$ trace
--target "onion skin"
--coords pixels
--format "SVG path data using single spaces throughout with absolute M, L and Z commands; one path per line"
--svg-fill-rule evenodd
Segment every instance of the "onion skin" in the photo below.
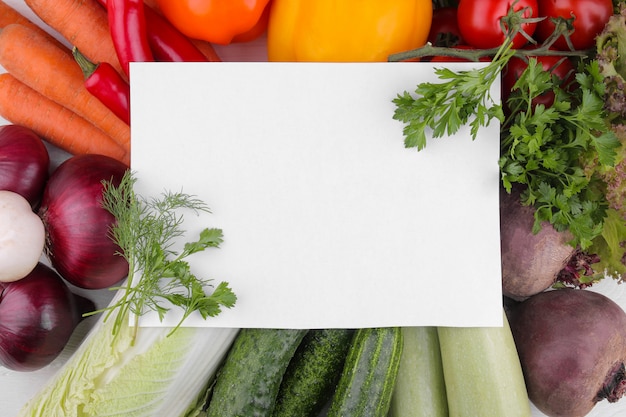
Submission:
M 0 283 L 0 361 L 3 367 L 18 371 L 34 371 L 51 363 L 63 350 L 75 328 L 82 319 L 82 313 L 95 310 L 95 304 L 72 293 L 60 276 L 48 266 L 39 263 L 29 275 L 18 281 L 7 283 Z
M 0 190 L 7 190 L 15 192 L 27 199 L 34 209 L 40 201 L 45 183 L 48 178 L 50 163 L 49 153 L 42 140 L 34 131 L 19 125 L 5 125 L 0 127 Z
M 598 401 L 605 399 L 613 403 L 622 397 L 626 388 L 626 383 L 623 366 L 626 359 L 626 314 L 621 307 L 604 295 L 587 290 L 567 288 L 540 293 L 514 306 L 508 311 L 511 328 L 519 355 L 530 399 L 540 411 L 551 417 L 581 417 L 587 415 Z
M 46 252 L 52 265 L 64 279 L 81 288 L 96 289 L 108 288 L 128 275 L 128 262 L 119 254 L 121 248 L 110 238 L 110 227 L 115 221 L 115 217 L 102 207 L 103 180 L 111 181 L 117 187 L 128 167 L 115 159 L 102 155 L 89 154 L 74 156 L 62 163 L 52 174 L 45 188 L 39 214 L 46 227 Z
M 509 194 L 501 189 L 500 196 L 502 284 L 504 296 L 520 301 L 550 288 L 556 281 L 560 271 L 565 267 L 577 249 L 568 243 L 572 238 L 571 234 L 564 232 L 557 232 L 549 223 L 544 222 L 540 231 L 536 234 L 531 233 L 534 221 L 534 207 L 521 205 L 519 190 L 514 190 Z

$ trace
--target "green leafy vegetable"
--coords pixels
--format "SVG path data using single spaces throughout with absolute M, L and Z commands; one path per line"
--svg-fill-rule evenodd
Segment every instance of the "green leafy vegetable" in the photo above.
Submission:
M 396 106 L 394 118 L 405 123 L 405 146 L 423 149 L 426 145 L 427 131 L 436 137 L 454 133 L 464 124 L 470 124 L 472 139 L 476 137 L 479 128 L 495 118 L 502 122 L 501 157 L 499 163 L 504 187 L 509 193 L 514 183 L 523 185 L 522 203 L 535 206 L 535 224 L 533 230 L 537 232 L 545 220 L 559 231 L 569 230 L 574 237 L 572 244 L 587 249 L 602 232 L 608 204 L 605 196 L 606 186 L 599 172 L 615 165 L 620 142 L 606 121 L 603 97 L 604 89 L 597 61 L 591 61 L 575 75 L 580 88 L 569 90 L 561 87 L 559 80 L 531 58 L 527 68 L 516 83 L 507 103 L 512 110 L 505 120 L 501 106 L 490 99 L 489 90 L 508 61 L 515 53 L 506 41 L 488 66 L 470 71 L 435 70 L 442 83 L 422 83 L 417 86 L 414 97 L 406 92 L 394 99 Z M 532 103 L 536 97 L 549 91 L 555 91 L 555 102 L 550 108 Z
M 595 238 L 601 234 L 608 204 L 604 196 L 605 189 L 597 170 L 614 165 L 620 142 L 606 123 L 602 97 L 603 91 L 597 61 L 590 61 L 576 76 L 578 88 L 570 90 L 560 87 L 559 82 L 534 59 L 530 59 L 528 66 L 516 83 L 509 99 L 512 116 L 502 128 L 502 155 L 499 163 L 504 187 L 509 193 L 513 183 L 526 185 L 522 198 L 522 204 L 534 205 L 536 209 L 534 230 L 538 231 L 545 220 L 550 223 L 558 230 L 569 230 L 575 238 L 574 243 L 586 250 Z M 548 108 L 542 105 L 533 105 L 533 99 L 548 91 L 553 91 L 557 94 L 554 104 Z
M 167 303 L 182 308 L 184 313 L 179 323 L 172 331 L 178 328 L 187 317 L 196 310 L 204 318 L 212 317 L 220 314 L 222 306 L 229 308 L 235 305 L 236 297 L 226 282 L 221 282 L 210 295 L 205 292 L 210 280 L 197 278 L 191 271 L 190 265 L 185 259 L 192 254 L 203 251 L 208 248 L 217 248 L 223 240 L 222 231 L 218 229 L 205 229 L 201 232 L 198 241 L 186 242 L 180 254 L 172 250 L 174 240 L 184 235 L 182 228 L 183 217 L 180 213 L 180 209 L 187 209 L 195 212 L 210 211 L 204 203 L 193 196 L 179 192 L 164 192 L 161 199 L 146 199 L 136 194 L 133 189 L 136 179 L 131 172 L 127 171 L 119 186 L 115 187 L 110 183 L 105 183 L 103 201 L 103 207 L 113 214 L 117 221 L 111 231 L 112 238 L 117 242 L 129 264 L 129 276 L 120 299 L 113 305 L 107 307 L 108 315 L 116 311 L 114 332 L 118 331 L 129 311 L 135 315 L 135 320 L 147 311 L 156 311 L 162 320 L 170 308 Z
M 483 68 L 455 72 L 445 68 L 436 68 L 435 73 L 442 82 L 438 83 L 420 83 L 412 94 L 406 91 L 398 95 L 392 102 L 397 105 L 393 118 L 404 123 L 405 146 L 409 148 L 416 147 L 419 151 L 426 146 L 428 132 L 435 138 L 456 133 L 460 127 L 469 123 L 473 140 L 477 135 L 480 127 L 488 125 L 494 118 L 503 123 L 505 117 L 501 104 L 493 100 L 490 93 L 493 83 L 499 80 L 499 75 L 510 59 L 515 55 L 525 56 L 529 54 L 560 55 L 564 53 L 551 50 L 551 46 L 557 38 L 568 35 L 568 29 L 560 25 L 556 27 L 553 34 L 546 40 L 542 46 L 531 51 L 517 50 L 512 49 L 513 40 L 519 33 L 531 41 L 531 36 L 523 30 L 524 24 L 536 24 L 541 18 L 523 16 L 528 12 L 526 7 L 516 11 L 511 4 L 508 14 L 502 17 L 501 25 L 506 39 L 499 48 L 484 50 L 464 50 L 453 48 L 434 47 L 428 44 L 415 50 L 394 54 L 389 57 L 389 61 L 398 61 L 420 57 L 438 55 L 458 56 L 470 60 L 478 61 L 483 56 L 491 56 L 491 61 Z M 580 52 L 575 51 L 567 54 L 579 56 Z
M 546 71 L 530 56 L 527 68 L 517 81 L 507 103 L 506 118 L 500 105 L 491 100 L 489 89 L 512 56 L 551 55 L 555 52 L 548 48 L 560 36 L 569 36 L 566 26 L 557 25 L 553 34 L 543 45 L 531 50 L 510 50 L 510 40 L 517 29 L 511 26 L 507 39 L 499 49 L 471 51 L 466 58 L 474 59 L 496 52 L 491 64 L 475 70 L 454 72 L 446 69 L 435 69 L 441 83 L 419 83 L 413 95 L 405 91 L 393 100 L 396 106 L 394 118 L 404 123 L 405 147 L 423 149 L 429 136 L 435 138 L 454 133 L 463 125 L 471 125 L 471 138 L 475 139 L 479 128 L 495 118 L 502 123 L 500 168 L 503 188 L 510 192 L 515 184 L 522 186 L 522 204 L 532 205 L 535 210 L 534 232 L 539 231 L 545 221 L 559 231 L 569 231 L 573 237 L 571 244 L 599 260 L 593 269 L 594 280 L 609 274 L 620 280 L 626 277 L 626 111 L 624 92 L 626 62 L 623 57 L 626 50 L 626 6 L 622 6 L 597 39 L 597 57 L 593 60 L 588 51 L 566 51 L 562 54 L 580 58 L 581 64 L 575 76 L 576 88 L 565 87 L 556 76 Z M 391 56 L 390 60 L 432 55 L 435 48 L 440 55 L 442 48 L 427 47 Z M 554 92 L 555 98 L 553 106 L 536 105 L 535 98 L 545 92 Z M 451 48 L 449 55 L 465 53 Z
M 490 94 L 490 88 L 512 55 L 510 47 L 502 49 L 498 55 L 486 66 L 482 68 L 456 72 L 443 68 L 436 68 L 436 74 L 444 83 L 420 83 L 415 90 L 416 97 L 406 91 L 396 97 L 392 102 L 397 105 L 393 118 L 406 124 L 403 131 L 405 136 L 405 146 L 409 148 L 416 147 L 419 151 L 426 146 L 428 130 L 432 132 L 432 137 L 436 138 L 456 133 L 464 125 L 470 122 L 472 138 L 475 138 L 481 126 L 486 126 L 494 117 L 502 123 L 504 116 L 501 105 L 493 100 Z
M 618 10 L 609 20 L 604 29 L 596 38 L 597 56 L 604 79 L 604 83 L 606 88 L 606 94 L 605 99 L 607 108 L 612 115 L 612 119 L 622 122 L 626 119 L 626 98 L 624 95 L 624 84 L 626 81 L 626 4 L 622 3 L 618 8 Z
M 599 238 L 595 240 L 590 250 L 599 255 L 600 261 L 598 268 L 604 271 L 608 275 L 621 280 L 626 279 L 626 97 L 624 93 L 624 86 L 626 82 L 626 4 L 621 1 L 616 3 L 616 12 L 596 39 L 597 49 L 597 58 L 606 91 L 604 95 L 604 104 L 608 115 L 607 119 L 621 143 L 621 148 L 618 152 L 615 166 L 600 170 L 600 175 L 606 186 L 606 196 L 609 206 L 602 234 Z
M 207 398 L 209 386 L 237 334 L 239 329 L 221 328 L 180 328 L 170 336 L 171 328 L 150 327 L 134 328 L 129 324 L 128 315 L 113 334 L 114 320 L 105 321 L 102 315 L 78 348 L 60 369 L 20 411 L 18 417 L 130 417 L 152 417 L 156 416 L 183 417 L 199 416 Z M 122 295 L 123 290 L 119 290 L 113 303 Z
M 595 239 L 589 251 L 598 255 L 599 261 L 595 269 L 601 272 L 601 273 L 614 279 L 624 281 L 626 278 L 626 221 L 621 213 L 613 209 L 608 209 L 601 236 Z

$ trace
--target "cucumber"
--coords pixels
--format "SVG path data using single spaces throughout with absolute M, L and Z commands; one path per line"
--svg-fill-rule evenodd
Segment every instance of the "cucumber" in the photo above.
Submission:
M 404 344 L 394 391 L 392 398 L 389 417 L 448 417 L 448 409 L 446 393 L 438 335 L 436 327 L 402 327 Z
M 471 328 L 439 327 L 438 332 L 450 417 L 502 416 L 511 417 L 530 417 L 531 413 L 529 400 L 519 358 L 507 318 L 503 311 L 504 326 L 500 327 L 475 327 Z
M 315 329 L 308 332 L 299 346 L 286 371 L 280 387 L 272 417 L 304 417 L 317 416 L 323 407 L 332 396 L 342 371 L 346 357 L 354 331 L 347 329 Z
M 237 336 L 217 376 L 207 411 L 207 417 L 266 417 L 271 415 L 283 376 L 292 357 L 308 330 L 293 329 L 242 329 Z
M 388 412 L 400 361 L 403 345 L 401 327 L 378 328 L 356 329 L 336 391 L 332 399 L 327 417 L 386 417 Z

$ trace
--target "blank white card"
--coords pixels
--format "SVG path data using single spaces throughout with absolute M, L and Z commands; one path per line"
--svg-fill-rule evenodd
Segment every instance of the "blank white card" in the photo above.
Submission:
M 134 63 L 131 67 L 132 119 L 132 168 L 138 176 L 137 191 L 144 196 L 156 196 L 165 190 L 182 191 L 198 196 L 210 206 L 212 213 L 198 216 L 185 212 L 187 240 L 195 239 L 202 227 L 221 227 L 225 240 L 219 249 L 210 249 L 189 259 L 196 276 L 229 282 L 238 297 L 237 305 L 214 318 L 189 317 L 186 326 L 290 328 L 309 328 L 407 326 L 498 326 L 502 324 L 498 189 L 499 123 L 490 123 L 473 142 L 468 127 L 451 137 L 431 139 L 423 152 L 404 148 L 403 124 L 393 119 L 395 95 L 426 81 L 437 82 L 432 64 L 424 63 Z M 173 311 L 163 322 L 150 313 L 142 318 L 141 325 L 173 325 L 180 316 Z M 445 64 L 454 69 L 466 69 L 475 64 Z M 499 101 L 499 85 L 493 85 L 492 97 Z

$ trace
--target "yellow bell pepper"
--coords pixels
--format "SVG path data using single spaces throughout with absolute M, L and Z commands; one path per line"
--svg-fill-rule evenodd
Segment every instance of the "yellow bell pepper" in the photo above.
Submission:
M 426 44 L 432 17 L 432 0 L 273 0 L 270 12 L 268 28 L 268 60 L 273 61 L 357 62 L 386 61 L 390 54 L 417 48 Z

